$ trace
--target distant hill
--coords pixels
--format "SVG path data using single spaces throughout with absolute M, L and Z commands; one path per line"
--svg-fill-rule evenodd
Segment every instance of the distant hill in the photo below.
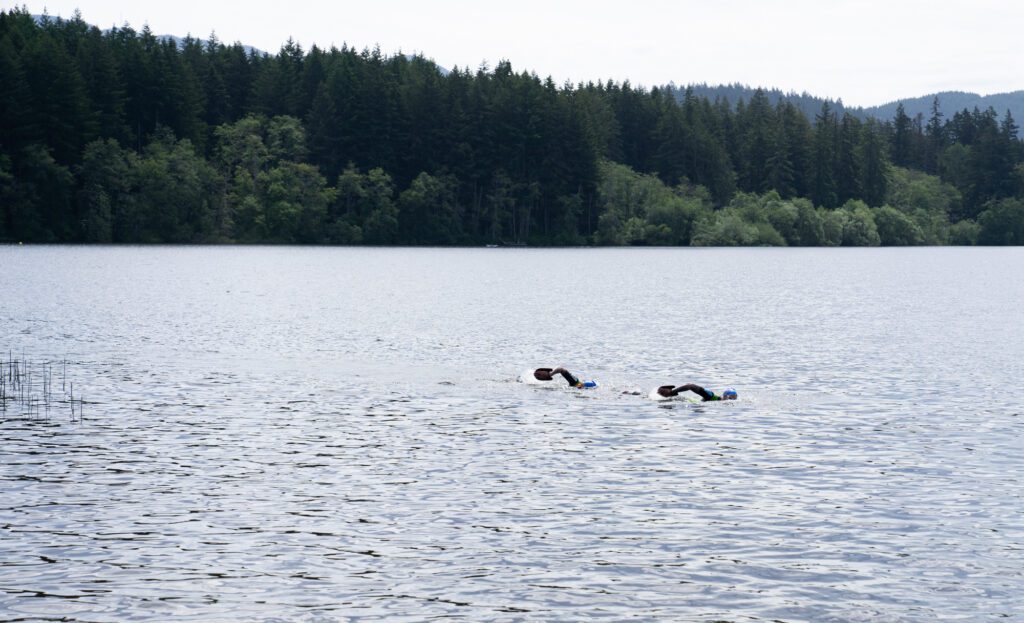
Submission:
M 833 100 L 814 96 L 808 93 L 784 92 L 776 88 L 765 88 L 765 92 L 773 107 L 781 100 L 788 100 L 798 107 L 809 119 L 813 119 L 816 114 L 820 111 L 823 103 L 828 102 L 832 109 L 840 114 L 847 112 L 859 117 L 864 117 L 859 108 L 848 108 L 843 104 L 841 99 Z M 729 102 L 734 107 L 741 99 L 745 102 L 749 102 L 758 88 L 737 83 L 726 85 L 693 84 L 684 86 L 677 86 L 671 82 L 665 88 L 674 90 L 676 97 L 681 101 L 687 89 L 691 89 L 696 96 L 701 97 L 714 101 L 721 98 Z
M 955 113 L 964 109 L 973 110 L 976 106 L 980 111 L 992 107 L 1001 118 L 1009 110 L 1014 119 L 1018 121 L 1024 118 L 1024 91 L 1020 91 L 984 96 L 974 93 L 955 91 L 947 91 L 915 98 L 899 100 L 877 106 L 864 108 L 863 113 L 882 119 L 890 119 L 894 117 L 898 104 L 902 103 L 907 116 L 913 117 L 920 113 L 926 119 L 930 116 L 933 98 L 938 96 L 940 110 L 947 119 Z
M 164 34 L 165 35 L 155 35 L 156 38 L 160 40 L 166 40 L 173 41 L 179 49 L 183 48 L 185 39 L 177 36 Z M 251 54 L 262 55 L 267 54 L 263 50 L 244 44 L 240 44 L 247 54 Z M 227 44 L 229 47 L 233 44 Z
M 184 38 L 173 35 L 164 34 L 160 35 L 154 35 L 156 39 L 163 41 L 166 40 L 174 42 L 179 49 L 184 46 Z M 37 24 L 41 24 L 45 18 L 53 21 L 69 19 L 58 16 L 31 15 Z M 242 44 L 243 49 L 249 54 L 264 55 L 264 51 L 248 45 Z M 111 29 L 102 29 L 102 33 L 108 33 Z M 95 26 L 92 24 L 87 24 L 91 27 Z
M 907 116 L 914 117 L 919 113 L 926 119 L 930 116 L 933 99 L 938 96 L 940 110 L 947 120 L 957 111 L 993 108 L 1001 118 L 1008 109 L 1016 121 L 1024 120 L 1024 90 L 985 96 L 974 93 L 955 91 L 942 92 L 908 99 L 898 100 L 877 106 L 865 107 L 846 107 L 841 100 L 834 100 L 814 96 L 808 93 L 784 92 L 778 89 L 764 89 L 772 105 L 784 99 L 793 103 L 812 120 L 826 101 L 840 114 L 847 112 L 861 119 L 872 117 L 882 120 L 891 120 L 895 115 L 898 104 L 902 103 Z M 682 99 L 687 88 L 692 89 L 695 95 L 708 98 L 711 102 L 721 97 L 734 106 L 741 100 L 749 102 L 757 89 L 748 85 L 736 84 L 710 86 L 706 84 L 695 84 L 682 87 L 670 83 L 666 88 L 673 89 L 678 99 Z

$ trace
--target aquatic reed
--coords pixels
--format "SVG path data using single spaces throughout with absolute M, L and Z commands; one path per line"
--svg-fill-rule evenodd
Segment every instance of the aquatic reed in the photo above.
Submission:
M 62 373 L 60 392 L 55 391 L 53 380 L 54 361 L 32 362 L 23 353 L 19 358 L 15 358 L 11 349 L 5 361 L 0 353 L 0 419 L 50 417 L 53 413 L 69 409 L 71 421 L 82 421 L 85 401 L 81 394 L 75 397 L 73 382 L 69 381 L 67 373 L 68 361 L 65 359 L 60 362 Z

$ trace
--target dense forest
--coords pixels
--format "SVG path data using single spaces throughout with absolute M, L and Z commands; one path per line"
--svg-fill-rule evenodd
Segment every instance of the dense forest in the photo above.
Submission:
M 24 8 L 0 13 L 0 240 L 34 242 L 245 242 L 359 244 L 522 244 L 817 245 L 1024 244 L 1024 148 L 1012 115 L 991 110 L 960 110 L 947 117 L 936 100 L 928 117 L 898 111 L 891 122 L 857 118 L 825 104 L 811 117 L 783 98 L 773 103 L 762 89 L 741 102 L 613 82 L 559 85 L 501 62 L 492 68 L 442 70 L 423 57 L 385 56 L 378 50 L 303 48 L 289 40 L 276 55 L 247 52 L 243 45 L 187 38 L 178 43 L 126 27 L 100 31 L 80 18 L 35 20 Z

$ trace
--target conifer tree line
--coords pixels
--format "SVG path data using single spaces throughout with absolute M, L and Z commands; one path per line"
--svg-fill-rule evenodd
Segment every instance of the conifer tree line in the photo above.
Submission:
M 935 100 L 930 118 L 910 117 L 900 108 L 892 121 L 862 120 L 824 105 L 812 119 L 784 99 L 773 105 L 763 90 L 735 105 L 667 87 L 647 89 L 613 81 L 560 86 L 502 61 L 492 68 L 442 70 L 421 56 L 385 56 L 378 50 L 302 48 L 290 40 L 274 55 L 247 52 L 243 45 L 187 38 L 179 44 L 127 26 L 101 31 L 81 19 L 35 19 L 23 8 L 0 13 L 0 242 L 206 242 L 453 245 L 467 244 L 872 245 L 1024 243 L 1024 147 L 1011 114 L 966 109 L 946 117 Z

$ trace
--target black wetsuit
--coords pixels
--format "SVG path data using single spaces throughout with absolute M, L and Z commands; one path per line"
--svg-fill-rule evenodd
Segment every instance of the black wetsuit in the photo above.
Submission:
M 702 401 L 718 401 L 723 399 L 721 397 L 716 395 L 712 392 L 698 385 L 690 383 L 688 384 L 672 388 L 668 396 L 676 396 L 681 393 L 687 391 L 691 391 L 698 395 L 702 398 Z
M 574 376 L 569 372 L 562 368 L 558 368 L 552 371 L 559 374 L 568 382 L 570 386 L 575 387 L 579 386 L 581 384 L 578 378 Z

